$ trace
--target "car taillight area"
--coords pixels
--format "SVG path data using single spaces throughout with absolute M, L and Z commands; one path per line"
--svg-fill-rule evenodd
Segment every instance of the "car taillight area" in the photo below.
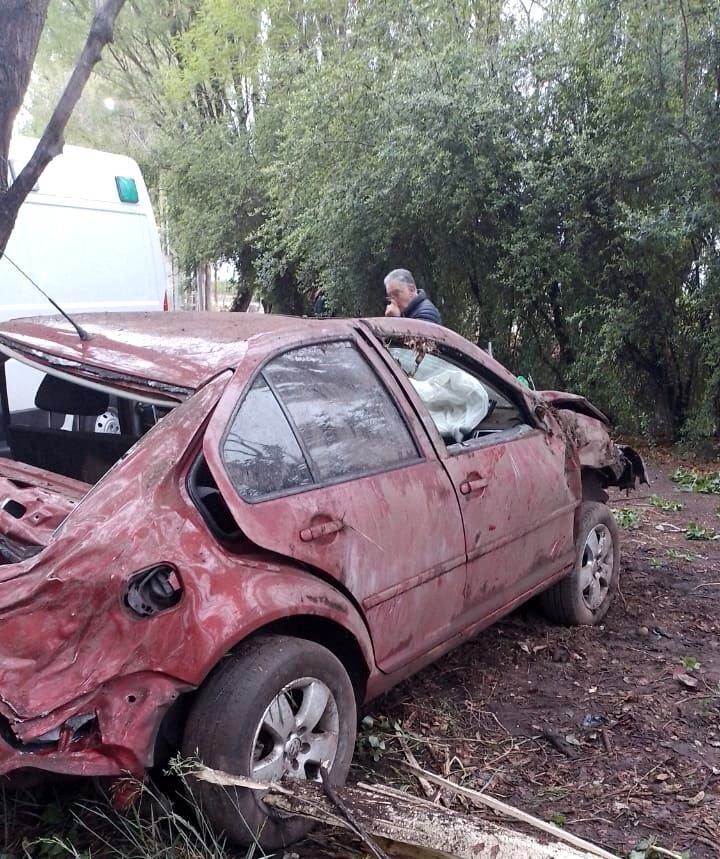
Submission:
M 27 753 L 60 752 L 77 751 L 95 746 L 100 741 L 97 715 L 93 712 L 71 716 L 59 726 L 52 729 L 32 740 L 25 742 L 20 741 L 12 730 L 10 722 L 4 716 L 0 716 L 0 738 L 10 747 Z
M 153 762 L 153 749 L 158 726 L 164 714 L 190 686 L 158 672 L 142 671 L 108 681 L 92 693 L 55 711 L 28 721 L 21 721 L 6 713 L 0 714 L 0 775 L 30 767 L 46 771 L 80 775 L 119 775 L 130 772 L 140 776 Z

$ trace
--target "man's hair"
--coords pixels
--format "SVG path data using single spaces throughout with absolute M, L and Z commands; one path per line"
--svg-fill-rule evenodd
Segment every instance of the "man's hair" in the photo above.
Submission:
M 410 271 L 406 269 L 394 269 L 384 278 L 384 285 L 387 286 L 392 281 L 396 280 L 410 286 L 416 287 L 416 283 Z

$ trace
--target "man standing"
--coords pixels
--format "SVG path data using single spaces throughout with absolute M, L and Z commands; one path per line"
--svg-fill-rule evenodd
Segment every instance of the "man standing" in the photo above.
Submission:
M 395 269 L 386 276 L 384 280 L 388 304 L 385 312 L 385 316 L 410 318 L 442 324 L 440 313 L 433 303 L 428 299 L 424 290 L 418 290 L 412 274 L 407 269 Z

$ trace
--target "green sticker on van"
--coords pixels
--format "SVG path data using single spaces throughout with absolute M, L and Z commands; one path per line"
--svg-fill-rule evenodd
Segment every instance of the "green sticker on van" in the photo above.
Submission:
M 137 186 L 135 181 L 132 177 L 116 176 L 115 181 L 120 201 L 130 203 L 138 203 L 139 200 Z

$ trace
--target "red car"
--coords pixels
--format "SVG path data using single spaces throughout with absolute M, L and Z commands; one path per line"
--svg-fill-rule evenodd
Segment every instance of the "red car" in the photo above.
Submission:
M 439 325 L 395 319 L 317 320 L 250 314 L 93 314 L 76 319 L 91 337 L 83 341 L 62 318 L 20 319 L 0 325 L 2 437 L 11 458 L 0 459 L 0 773 L 31 769 L 92 776 L 139 775 L 178 748 L 216 768 L 261 779 L 317 778 L 324 763 L 336 784 L 345 780 L 353 753 L 357 707 L 434 660 L 537 593 L 550 616 L 563 623 L 598 623 L 607 612 L 619 579 L 619 542 L 605 487 L 631 487 L 646 477 L 638 454 L 610 441 L 604 416 L 579 395 L 531 391 L 479 348 Z M 213 824 L 235 841 L 276 848 L 303 835 L 305 821 L 272 815 L 259 793 L 198 786 Z M 3 370 L 17 360 L 43 372 L 32 412 L 13 413 Z

